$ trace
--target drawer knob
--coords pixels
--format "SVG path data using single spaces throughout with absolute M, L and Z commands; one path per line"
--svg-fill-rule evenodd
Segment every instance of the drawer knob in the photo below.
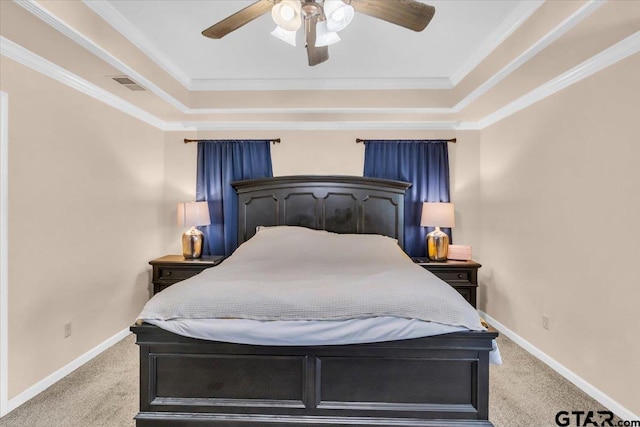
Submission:
M 458 274 L 458 278 L 462 279 L 466 276 L 464 274 Z
M 172 272 L 170 271 L 169 271 L 164 274 L 167 276 L 171 276 Z

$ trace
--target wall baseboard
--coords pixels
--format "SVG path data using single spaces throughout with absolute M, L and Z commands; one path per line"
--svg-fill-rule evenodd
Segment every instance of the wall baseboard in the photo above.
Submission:
M 640 416 L 636 415 L 606 394 L 564 366 L 500 322 L 491 316 L 478 309 L 481 316 L 490 324 L 503 334 L 561 375 L 566 379 L 624 420 L 639 420 Z M 127 328 L 116 334 L 32 386 L 8 401 L 6 413 L 0 415 L 3 416 L 15 409 L 51 386 L 69 374 L 129 335 L 131 331 Z
M 588 382 L 554 359 L 494 318 L 482 311 L 478 310 L 480 316 L 501 333 L 523 348 L 532 355 L 544 363 L 584 392 L 614 413 L 623 420 L 640 420 L 640 416 L 633 413 L 615 400 Z
M 8 401 L 6 413 L 0 415 L 3 416 L 25 403 L 69 374 L 106 350 L 129 335 L 131 333 L 128 327 L 119 332 L 85 353 L 68 364 L 49 375 L 13 398 Z

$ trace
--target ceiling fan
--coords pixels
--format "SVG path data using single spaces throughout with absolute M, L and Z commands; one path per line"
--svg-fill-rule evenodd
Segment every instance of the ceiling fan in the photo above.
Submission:
M 355 11 L 419 32 L 427 26 L 435 14 L 435 7 L 414 0 L 259 0 L 201 32 L 206 37 L 219 39 L 270 11 L 277 27 L 271 34 L 280 39 L 295 46 L 296 32 L 303 25 L 309 66 L 314 66 L 329 59 L 328 46 L 340 40 L 337 32 L 345 28 L 351 22 Z

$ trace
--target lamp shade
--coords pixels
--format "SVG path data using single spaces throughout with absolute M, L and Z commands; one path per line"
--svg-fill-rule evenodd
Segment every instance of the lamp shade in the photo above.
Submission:
M 270 33 L 275 37 L 293 46 L 296 46 L 296 41 L 297 31 L 289 31 L 285 30 L 278 26 Z
M 185 227 L 209 225 L 211 223 L 209 213 L 208 202 L 204 201 L 202 202 L 186 202 L 178 203 L 177 214 L 177 220 L 178 226 Z
M 301 18 L 301 4 L 299 0 L 283 0 L 280 2 L 275 4 L 272 8 L 272 19 L 278 26 L 284 30 L 291 31 L 295 31 L 299 29 L 302 23 Z
M 327 21 L 328 30 L 333 32 L 340 31 L 348 26 L 354 16 L 354 9 L 352 6 L 345 3 L 341 0 L 324 0 L 324 10 Z
M 446 227 L 450 228 L 455 227 L 454 205 L 451 203 L 433 203 L 425 202 L 422 207 L 421 226 L 426 227 Z
M 341 40 L 336 32 L 329 31 L 327 28 L 327 21 L 321 21 L 317 23 L 316 30 L 316 39 L 315 46 L 318 47 L 327 46 L 335 43 Z

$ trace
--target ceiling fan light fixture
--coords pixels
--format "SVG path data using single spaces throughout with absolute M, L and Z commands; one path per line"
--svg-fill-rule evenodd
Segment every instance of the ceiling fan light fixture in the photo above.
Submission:
M 347 27 L 354 17 L 355 11 L 353 7 L 345 3 L 341 0 L 325 0 L 323 7 L 326 18 L 328 30 L 334 32 L 340 31 Z
M 278 26 L 270 33 L 275 37 L 293 46 L 296 46 L 296 39 L 297 31 L 289 31 L 282 28 Z
M 424 30 L 434 17 L 435 7 L 424 3 L 425 0 L 254 0 L 251 4 L 202 31 L 203 36 L 213 39 L 219 39 L 260 17 L 271 12 L 272 18 L 278 27 L 271 34 L 295 47 L 297 38 L 296 31 L 304 24 L 304 39 L 309 65 L 314 66 L 329 60 L 328 46 L 341 40 L 336 33 L 347 27 L 353 19 L 356 12 L 417 32 Z
M 295 31 L 301 27 L 301 4 L 299 0 L 283 0 L 273 6 L 271 11 L 273 20 L 277 26 L 286 31 Z
M 327 21 L 319 21 L 316 26 L 316 39 L 315 46 L 317 47 L 328 46 L 338 42 L 340 39 L 339 35 L 335 32 L 328 30 L 327 25 Z

